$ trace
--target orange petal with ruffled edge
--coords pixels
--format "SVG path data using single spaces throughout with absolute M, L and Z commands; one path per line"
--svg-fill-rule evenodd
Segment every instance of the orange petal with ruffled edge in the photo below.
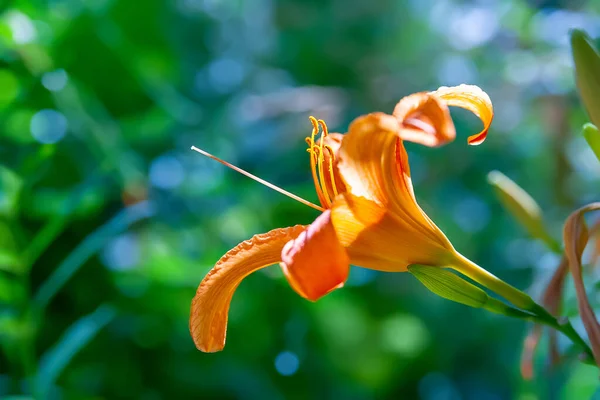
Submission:
M 428 93 L 440 98 L 449 106 L 459 107 L 470 111 L 476 115 L 482 122 L 484 126 L 483 130 L 477 134 L 468 137 L 468 144 L 473 145 L 480 145 L 486 138 L 488 130 L 492 122 L 494 116 L 492 103 L 488 95 L 480 87 L 473 85 L 467 85 L 463 84 L 455 87 L 440 87 L 438 90 Z
M 394 109 L 393 114 L 402 126 L 399 132 L 399 136 L 404 140 L 424 145 L 430 147 L 435 147 L 443 145 L 454 140 L 456 133 L 447 105 L 438 97 L 422 92 L 424 93 L 417 93 L 407 96 L 400 100 Z
M 342 287 L 348 276 L 350 261 L 345 249 L 339 242 L 332 224 L 330 210 L 326 210 L 304 231 L 295 239 L 287 243 L 283 249 L 281 255 L 282 262 L 281 267 L 291 286 L 303 297 L 314 302 L 334 289 Z
M 250 240 L 244 241 L 226 253 L 206 276 L 199 286 L 191 305 L 190 322 L 190 331 L 196 347 L 203 352 L 214 352 L 222 350 L 225 344 L 229 306 L 234 292 L 242 280 L 251 273 L 261 268 L 278 263 L 281 259 L 281 251 L 286 243 L 300 235 L 306 227 L 299 225 L 292 227 L 275 229 L 266 233 L 253 236 Z

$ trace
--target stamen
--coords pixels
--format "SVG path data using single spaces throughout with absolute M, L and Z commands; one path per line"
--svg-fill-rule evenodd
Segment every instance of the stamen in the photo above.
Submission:
M 306 200 L 298 196 L 276 186 L 248 172 L 225 161 L 205 151 L 194 146 L 192 146 L 191 149 L 220 163 L 250 178 L 270 188 L 295 200 L 301 203 L 319 211 L 323 212 L 325 209 Z
M 317 164 L 318 166 L 319 180 L 322 186 L 322 189 L 327 206 L 327 208 L 331 208 L 332 201 L 329 195 L 327 188 L 325 184 L 325 178 L 323 166 L 324 162 L 324 132 L 321 136 L 319 141 L 318 154 L 318 159 Z
M 322 206 L 327 207 L 327 203 L 317 175 L 317 168 L 318 162 L 317 147 L 314 140 L 319 131 L 319 126 L 317 121 L 314 117 L 310 116 L 309 118 L 313 126 L 313 129 L 310 138 L 307 138 L 307 142 L 309 146 L 308 151 L 311 153 L 310 160 L 311 171 L 317 195 Z
M 328 136 L 328 129 L 326 124 L 323 119 L 319 119 L 318 122 L 321 127 L 323 132 L 323 136 Z
M 324 145 L 325 149 L 329 152 L 329 159 L 328 166 L 330 177 L 330 179 L 334 194 L 334 197 L 337 197 L 338 193 L 335 181 L 333 169 L 334 156 L 334 152 L 331 146 L 327 145 Z
M 333 198 L 339 194 L 335 182 L 333 169 L 334 155 L 334 151 L 330 146 L 325 144 L 325 139 L 329 134 L 326 123 L 320 119 L 318 120 L 311 116 L 309 118 L 313 126 L 311 136 L 305 139 L 309 147 L 307 151 L 311 154 L 311 169 L 316 190 L 322 206 L 326 208 L 330 208 L 333 202 Z M 325 157 L 325 151 L 329 151 L 329 157 L 327 162 L 328 172 L 324 171 Z M 317 144 L 315 138 L 319 132 L 322 132 Z M 327 172 L 331 181 L 331 187 L 328 186 L 327 178 Z M 330 192 L 333 188 L 333 193 Z
M 314 144 L 314 139 L 316 135 L 317 135 L 319 131 L 319 127 L 318 122 L 313 116 L 310 116 L 309 119 L 310 120 L 312 125 L 313 125 L 313 130 L 311 134 L 311 143 Z

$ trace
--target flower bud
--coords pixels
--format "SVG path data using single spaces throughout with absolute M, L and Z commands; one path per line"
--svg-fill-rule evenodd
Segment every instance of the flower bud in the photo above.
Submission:
M 578 30 L 571 31 L 571 44 L 573 57 L 575 65 L 575 73 L 578 89 L 585 108 L 593 124 L 600 127 L 600 54 L 590 39 L 585 32 Z
M 597 127 L 592 124 L 588 124 L 583 125 L 583 130 L 582 132 L 585 139 L 590 147 L 593 151 L 599 161 L 600 159 L 600 132 Z
M 493 186 L 498 197 L 504 206 L 513 216 L 528 232 L 532 237 L 540 239 L 546 243 L 553 251 L 560 251 L 560 246 L 551 236 L 544 225 L 542 212 L 539 206 L 536 202 L 526 191 L 505 175 L 498 171 L 493 171 L 488 174 L 488 182 Z

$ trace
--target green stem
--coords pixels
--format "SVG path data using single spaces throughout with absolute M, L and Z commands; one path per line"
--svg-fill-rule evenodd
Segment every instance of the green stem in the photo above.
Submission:
M 456 259 L 452 267 L 462 274 L 466 276 L 503 297 L 520 309 L 533 312 L 537 305 L 533 299 L 525 293 L 505 282 L 460 254 L 456 252 Z
M 465 257 L 457 253 L 456 263 L 452 267 L 461 273 L 501 296 L 518 308 L 511 307 L 494 298 L 489 298 L 487 303 L 482 307 L 488 310 L 497 313 L 518 318 L 551 327 L 562 333 L 566 336 L 574 343 L 582 347 L 587 356 L 584 362 L 588 363 L 591 361 L 595 366 L 593 354 L 589 346 L 581 337 L 573 327 L 569 321 L 560 322 L 544 308 L 538 304 L 528 295 L 503 281 Z
M 562 321 L 558 320 L 542 307 L 536 304 L 537 308 L 536 322 L 549 326 L 559 331 L 569 338 L 574 343 L 582 347 L 586 354 L 588 360 L 592 361 L 593 365 L 596 365 L 593 362 L 595 358 L 592 351 L 589 346 L 581 337 L 566 318 Z

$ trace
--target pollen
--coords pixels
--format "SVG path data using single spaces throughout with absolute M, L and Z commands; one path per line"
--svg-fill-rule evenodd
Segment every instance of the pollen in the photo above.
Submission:
M 308 146 L 307 150 L 310 155 L 310 166 L 317 195 L 322 206 L 327 209 L 331 207 L 333 200 L 338 194 L 334 176 L 334 152 L 330 145 L 325 144 L 325 140 L 329 134 L 327 126 L 323 120 L 318 120 L 311 116 L 309 118 L 313 126 L 311 136 L 306 138 Z

